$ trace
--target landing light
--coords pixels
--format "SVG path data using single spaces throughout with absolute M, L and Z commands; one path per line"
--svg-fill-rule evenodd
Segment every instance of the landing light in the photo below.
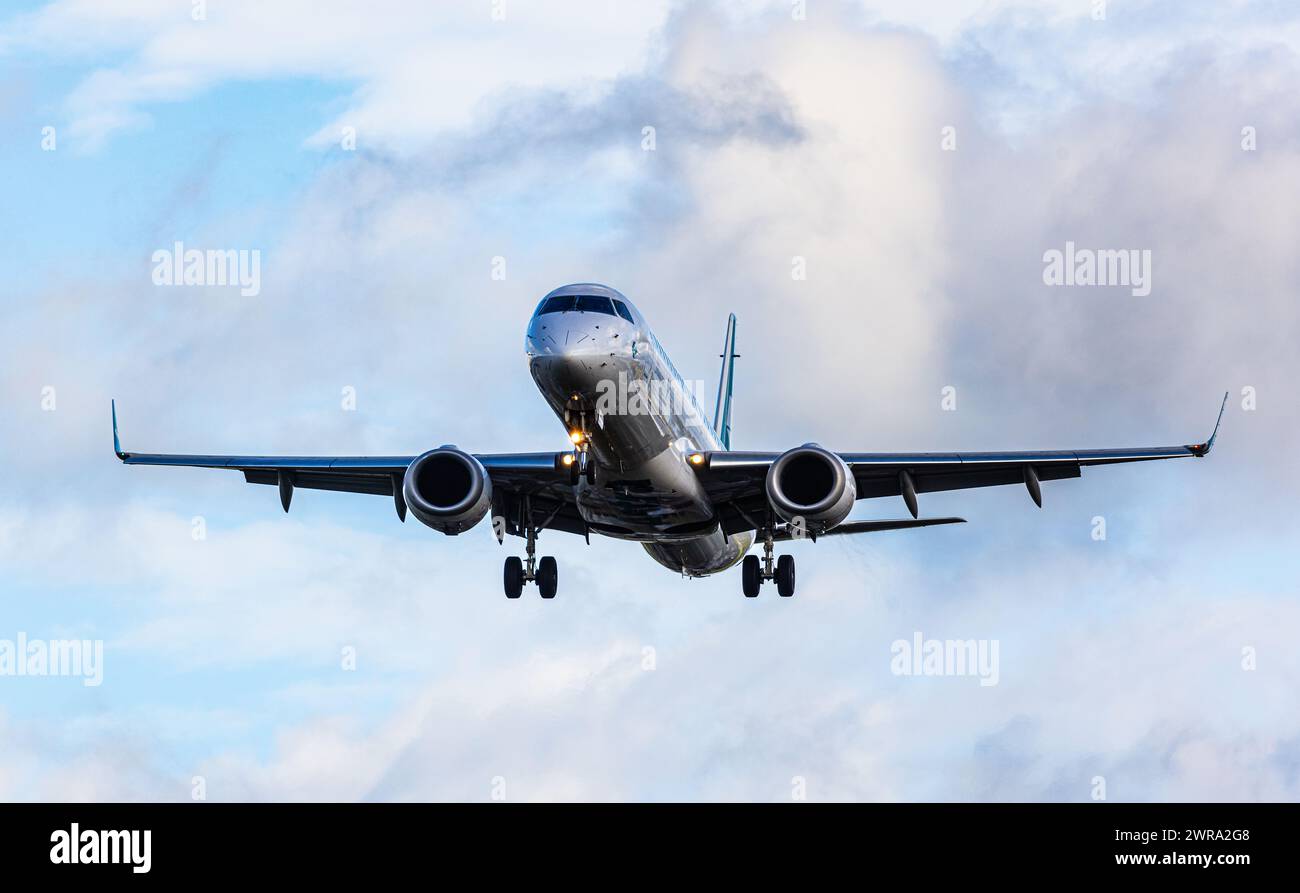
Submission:
M 583 441 L 584 436 L 581 431 L 574 431 L 570 433 L 570 438 L 573 444 L 578 445 Z
M 574 461 L 574 456 L 571 454 L 565 454 L 561 457 L 561 461 L 563 465 L 568 466 L 572 465 Z
M 688 461 L 692 464 L 698 466 L 703 464 L 705 460 L 704 454 L 696 452 L 692 454 L 688 457 Z

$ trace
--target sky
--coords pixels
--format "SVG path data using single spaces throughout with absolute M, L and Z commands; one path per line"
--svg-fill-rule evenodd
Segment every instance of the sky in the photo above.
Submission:
M 1034 801 L 1294 800 L 1300 797 L 1296 407 L 1300 313 L 1300 14 L 1286 2 L 643 2 L 346 3 L 300 0 L 62 0 L 8 3 L 0 14 L 0 276 L 0 639 L 101 641 L 103 678 L 0 675 L 0 798 L 5 800 Z M 160 452 L 411 455 L 447 442 L 477 452 L 563 450 L 566 436 L 528 377 L 522 337 L 533 306 L 552 287 L 577 280 L 608 282 L 637 303 L 683 376 L 713 382 L 728 312 L 738 316 L 733 448 L 781 451 L 812 440 L 842 451 L 1060 449 L 1178 444 L 1204 441 L 1228 392 L 1217 448 L 1209 459 L 1085 469 L 1082 479 L 1045 483 L 1041 510 L 1017 487 L 921 495 L 922 515 L 967 517 L 968 524 L 792 544 L 800 586 L 794 599 L 742 597 L 738 571 L 686 581 L 653 564 L 636 544 L 543 532 L 538 551 L 559 559 L 559 597 L 504 599 L 500 561 L 523 550 L 482 525 L 454 540 L 395 514 L 389 499 L 302 490 L 285 516 L 274 491 L 221 471 L 120 466 L 111 450 L 109 400 L 116 399 L 124 448 Z M 155 285 L 153 253 L 174 246 L 259 252 L 260 288 Z M 1047 285 L 1043 255 L 1067 248 L 1150 252 L 1151 288 Z M 895 643 L 915 637 L 997 643 L 998 679 L 895 673 Z M 901 499 L 860 501 L 852 518 L 901 517 Z

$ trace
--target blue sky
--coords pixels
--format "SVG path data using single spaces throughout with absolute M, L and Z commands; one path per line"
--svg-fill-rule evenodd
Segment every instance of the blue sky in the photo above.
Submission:
M 401 4 L 211 2 L 198 22 L 187 2 L 10 4 L 0 22 L 0 164 L 8 174 L 0 226 L 0 390 L 7 482 L 0 494 L 0 637 L 104 639 L 104 684 L 0 676 L 0 798 L 188 800 L 199 775 L 210 799 L 487 799 L 502 776 L 510 799 L 790 799 L 792 777 L 806 778 L 809 799 L 1089 800 L 1100 775 L 1111 799 L 1294 799 L 1300 793 L 1294 542 L 1297 305 L 1300 165 L 1296 83 L 1300 20 L 1282 4 L 1108 3 L 1100 20 L 1092 3 L 811 4 L 803 21 L 785 3 L 511 4 L 498 22 L 488 2 L 422 10 Z M 742 599 L 737 575 L 683 582 L 625 543 L 544 535 L 541 552 L 559 557 L 562 594 L 551 604 L 500 596 L 500 548 L 485 526 L 455 540 L 395 518 L 389 499 L 302 491 L 285 517 L 272 490 L 217 471 L 123 468 L 111 456 L 108 401 L 116 397 L 126 448 L 177 452 L 414 453 L 448 441 L 478 451 L 560 449 L 564 435 L 527 376 L 521 339 L 535 300 L 557 284 L 605 280 L 634 298 L 685 377 L 712 380 L 727 313 L 739 315 L 735 447 L 779 450 L 813 439 L 840 450 L 1078 448 L 1193 442 L 1207 436 L 1224 389 L 1231 397 L 1212 460 L 1089 470 L 1081 480 L 1046 484 L 1041 511 L 1017 488 L 925 495 L 923 513 L 968 517 L 966 526 L 799 544 L 800 592 L 794 600 Z M 174 243 L 262 252 L 262 292 L 153 286 L 149 256 Z M 1154 290 L 1046 288 L 1041 255 L 1066 243 L 1152 251 Z M 999 640 L 1000 682 L 892 676 L 889 644 L 919 631 L 930 637 Z M 890 500 L 858 503 L 854 517 L 896 517 L 906 509 Z M 790 279 L 794 256 L 806 258 L 807 281 Z M 942 388 L 956 388 L 957 411 L 941 409 Z

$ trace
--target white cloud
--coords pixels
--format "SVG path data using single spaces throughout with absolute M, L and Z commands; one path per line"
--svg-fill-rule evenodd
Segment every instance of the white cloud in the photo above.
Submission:
M 362 144 L 392 150 L 421 144 L 443 129 L 470 123 L 482 99 L 507 89 L 557 83 L 572 85 L 638 68 L 646 59 L 647 41 L 667 13 L 667 2 L 633 4 L 505 3 L 505 18 L 494 20 L 492 3 L 416 4 L 382 0 L 361 5 L 346 2 L 230 0 L 206 5 L 206 19 L 194 20 L 190 4 L 154 0 L 109 4 L 75 0 L 61 0 L 7 23 L 0 51 L 36 50 L 54 55 L 76 52 L 96 59 L 101 53 L 120 57 L 84 79 L 68 98 L 69 137 L 94 150 L 122 126 L 147 120 L 146 108 L 155 103 L 180 101 L 226 81 L 306 77 L 336 81 L 354 89 L 352 102 L 336 121 L 322 127 L 314 139 L 322 144 L 336 143 L 341 125 L 358 127 Z

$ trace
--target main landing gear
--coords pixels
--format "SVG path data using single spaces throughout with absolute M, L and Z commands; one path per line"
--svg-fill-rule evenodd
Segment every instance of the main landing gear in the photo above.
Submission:
M 553 599 L 557 593 L 558 583 L 558 570 L 556 560 L 550 556 L 543 556 L 540 561 L 535 558 L 537 528 L 530 525 L 526 526 L 526 563 L 517 556 L 511 556 L 505 559 L 503 576 L 504 588 L 507 598 L 516 599 L 521 596 L 524 584 L 528 582 L 535 582 L 543 599 Z
M 778 592 L 781 597 L 791 597 L 795 590 L 795 561 L 792 555 L 783 555 L 773 564 L 773 537 L 770 529 L 764 532 L 764 555 L 761 561 L 757 555 L 749 555 L 744 558 L 742 565 L 742 587 L 744 595 L 749 598 L 757 597 L 762 583 L 768 580 L 776 580 Z

